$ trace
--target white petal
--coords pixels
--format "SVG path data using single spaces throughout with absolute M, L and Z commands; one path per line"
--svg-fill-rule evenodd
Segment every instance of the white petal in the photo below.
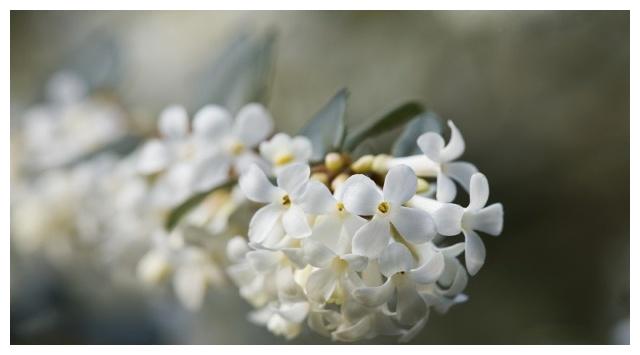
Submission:
M 306 258 L 301 248 L 283 248 L 279 250 L 281 250 L 283 254 L 285 254 L 291 263 L 293 263 L 297 268 L 304 269 L 307 265 Z
M 242 191 L 250 200 L 263 203 L 275 202 L 279 202 L 278 199 L 282 191 L 273 186 L 262 170 L 255 165 L 252 165 L 245 174 L 242 175 L 239 180 L 239 185 Z
M 298 202 L 305 212 L 313 214 L 326 214 L 336 209 L 336 201 L 327 187 L 323 184 L 317 181 L 309 181 L 305 193 L 300 198 Z
M 295 323 L 300 323 L 306 318 L 309 311 L 309 303 L 305 302 L 298 302 L 294 303 L 287 303 L 281 305 L 277 312 L 284 318 L 289 321 Z
M 354 254 L 362 255 L 371 258 L 376 258 L 384 249 L 388 245 L 390 238 L 390 226 L 388 220 L 381 218 L 374 218 L 357 231 L 353 239 L 352 249 Z
M 348 178 L 343 185 L 343 202 L 347 210 L 352 213 L 359 215 L 375 215 L 377 206 L 382 202 L 382 195 L 376 184 L 367 176 L 361 174 L 357 174 Z
M 307 294 L 311 300 L 319 303 L 323 303 L 330 299 L 336 287 L 337 283 L 336 276 L 331 269 L 319 269 L 312 272 L 307 282 L 306 287 Z
M 303 250 L 305 254 L 307 262 L 311 265 L 315 267 L 321 268 L 325 268 L 329 266 L 333 258 L 337 257 L 331 250 L 320 243 L 311 239 L 306 239 L 303 244 Z
M 281 258 L 281 255 L 277 252 L 266 250 L 255 250 L 247 253 L 246 256 L 247 259 L 251 264 L 254 270 L 259 273 L 266 273 L 270 271 L 275 269 L 278 265 Z
M 359 255 L 353 254 L 347 254 L 340 257 L 348 263 L 349 270 L 357 272 L 363 271 L 366 267 L 368 262 L 368 258 Z
M 184 107 L 176 105 L 168 107 L 162 111 L 159 121 L 159 129 L 162 135 L 170 139 L 178 139 L 183 138 L 187 135 L 189 122 L 187 113 Z
M 215 105 L 207 105 L 200 109 L 195 115 L 193 121 L 193 133 L 200 138 L 214 139 L 222 137 L 228 134 L 231 130 L 232 120 L 230 113 L 225 108 Z
M 452 121 L 448 121 L 448 124 L 451 130 L 451 137 L 448 144 L 446 146 L 441 152 L 441 161 L 446 162 L 452 161 L 456 159 L 462 155 L 465 149 L 465 143 L 463 138 L 461 134 L 457 128 Z
M 279 187 L 287 192 L 293 198 L 299 197 L 304 193 L 310 174 L 310 169 L 307 164 L 295 163 L 286 167 L 280 171 L 277 177 L 277 183 Z
M 398 320 L 401 324 L 412 325 L 419 321 L 427 315 L 427 308 L 425 303 L 418 293 L 413 282 L 405 278 L 404 282 L 399 282 L 397 286 L 397 300 L 396 311 L 398 316 Z
M 435 253 L 425 264 L 416 269 L 411 271 L 411 278 L 416 282 L 422 284 L 427 284 L 432 283 L 438 280 L 443 272 L 445 267 L 445 262 L 443 253 Z
M 469 231 L 463 231 L 465 236 L 465 258 L 467 269 L 470 275 L 475 275 L 480 269 L 483 265 L 485 260 L 486 252 L 484 244 L 478 234 L 471 230 Z
M 293 238 L 303 238 L 308 237 L 311 233 L 311 229 L 308 222 L 307 217 L 303 210 L 299 207 L 295 205 L 291 205 L 286 211 L 283 215 L 282 222 L 285 231 L 287 235 Z
M 441 202 L 452 202 L 456 195 L 456 187 L 454 182 L 447 175 L 442 172 L 440 172 L 437 177 L 437 181 L 436 196 L 437 200 Z
M 353 342 L 361 339 L 367 335 L 372 331 L 372 317 L 364 317 L 354 324 L 353 325 L 341 326 L 335 331 L 332 334 L 332 339 L 345 342 Z
M 292 149 L 297 161 L 303 162 L 307 162 L 310 158 L 312 154 L 312 146 L 311 142 L 307 137 L 303 136 L 297 136 L 292 138 Z
M 165 144 L 160 139 L 152 139 L 143 146 L 138 157 L 137 166 L 139 172 L 143 174 L 151 174 L 159 172 L 166 168 L 169 163 L 169 153 Z
M 471 216 L 471 228 L 474 230 L 481 231 L 496 236 L 501 234 L 503 226 L 503 207 L 501 203 L 496 203 L 482 209 Z
M 467 191 L 469 191 L 471 177 L 474 173 L 478 172 L 477 168 L 473 164 L 466 162 L 452 162 L 450 163 L 443 164 L 442 168 L 444 173 L 456 181 Z
M 420 209 L 401 206 L 394 206 L 391 217 L 391 222 L 400 234 L 409 241 L 416 244 L 420 244 L 431 240 L 436 234 L 436 226 L 434 221 L 428 213 Z
M 426 156 L 431 160 L 435 162 L 440 162 L 442 161 L 440 157 L 441 152 L 444 148 L 445 144 L 444 140 L 439 134 L 432 132 L 428 132 L 423 134 L 418 138 L 417 143 L 419 147 Z
M 357 231 L 359 229 L 365 224 L 367 223 L 367 220 L 359 216 L 353 214 L 349 214 L 348 216 L 343 219 L 343 223 L 344 229 L 349 236 L 353 237 Z
M 310 239 L 320 243 L 331 250 L 336 254 L 339 254 L 339 249 L 341 238 L 341 230 L 342 224 L 340 218 L 335 214 L 330 214 L 326 215 L 320 216 L 315 221 Z M 351 246 L 349 243 L 348 247 L 350 251 Z
M 200 192 L 209 190 L 227 181 L 229 174 L 229 161 L 227 156 L 219 154 L 203 160 L 196 165 L 192 182 L 193 191 Z
M 465 242 L 460 242 L 447 247 L 441 248 L 439 250 L 440 253 L 447 257 L 456 257 L 461 254 L 464 250 L 465 246 Z
M 372 307 L 376 307 L 381 305 L 387 302 L 393 295 L 395 289 L 394 284 L 390 277 L 383 285 L 375 287 L 368 287 L 360 288 L 355 290 L 353 295 L 356 300 L 366 306 Z
M 413 268 L 414 262 L 411 254 L 407 247 L 402 244 L 394 242 L 387 246 L 381 254 L 379 258 L 379 262 L 380 272 L 387 277 L 390 277 L 395 274 L 401 272 L 406 272 Z
M 253 216 L 250 222 L 248 235 L 251 242 L 257 243 L 261 243 L 267 239 L 282 216 L 283 210 L 279 205 L 274 204 L 270 204 L 259 209 Z
M 410 341 L 423 329 L 427 322 L 428 318 L 426 315 L 424 318 L 419 321 L 403 334 L 398 340 L 401 343 L 405 343 Z
M 266 159 L 271 162 L 275 160 L 277 155 L 283 152 L 288 152 L 290 148 L 291 138 L 287 134 L 283 133 L 276 133 L 270 140 L 260 143 L 259 150 L 261 155 Z
M 399 165 L 391 168 L 386 175 L 383 190 L 383 196 L 384 200 L 391 202 L 394 204 L 403 204 L 416 194 L 417 180 L 415 174 L 411 168 L 405 165 Z
M 467 210 L 476 211 L 480 209 L 485 206 L 488 200 L 489 194 L 489 187 L 488 182 L 484 174 L 480 173 L 476 173 L 471 176 L 469 196 L 470 202 Z
M 261 105 L 261 104 L 253 103 L 245 106 L 238 112 L 233 129 L 236 136 L 240 138 L 247 147 L 253 147 L 268 137 L 273 129 L 273 120 L 267 110 Z
M 238 262 L 242 260 L 246 254 L 246 253 L 250 251 L 247 242 L 242 236 L 236 236 L 228 241 L 226 248 L 226 254 L 229 259 L 234 262 Z
M 461 231 L 462 218 L 464 214 L 464 208 L 454 204 L 445 204 L 434 213 L 434 217 L 438 232 L 440 234 L 444 236 L 451 236 L 459 234 Z
M 255 165 L 267 174 L 270 174 L 271 167 L 264 159 L 252 151 L 245 151 L 236 157 L 233 163 L 233 166 L 237 174 L 241 175 L 247 172 L 249 168 L 253 165 Z
M 174 287 L 178 298 L 185 307 L 191 311 L 197 311 L 201 306 L 206 290 L 206 279 L 204 274 L 200 268 L 191 266 L 183 267 L 177 270 L 174 280 Z

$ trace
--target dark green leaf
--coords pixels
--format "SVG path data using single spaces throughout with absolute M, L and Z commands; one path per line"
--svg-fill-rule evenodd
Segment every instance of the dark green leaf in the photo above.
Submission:
M 346 106 L 349 93 L 347 89 L 341 89 L 316 115 L 300 130 L 299 134 L 308 137 L 312 144 L 313 150 L 312 161 L 319 161 L 329 152 L 339 149 L 341 146 L 345 136 L 345 118 Z
M 236 179 L 232 179 L 222 184 L 212 188 L 206 191 L 195 194 L 190 197 L 173 209 L 170 213 L 167 219 L 165 224 L 165 228 L 170 232 L 186 214 L 201 203 L 205 198 L 216 190 L 228 188 L 232 186 L 237 182 Z
M 442 134 L 442 121 L 434 112 L 430 111 L 420 115 L 409 122 L 404 129 L 402 133 L 395 142 L 392 149 L 392 155 L 397 156 L 406 156 L 418 154 L 422 154 L 417 144 L 418 137 L 424 133 L 429 132 L 434 132 L 438 134 Z
M 374 120 L 368 122 L 348 135 L 343 146 L 344 150 L 351 152 L 361 143 L 366 139 L 386 132 L 402 125 L 419 114 L 424 111 L 423 107 L 419 104 L 414 102 L 408 102 Z
M 221 105 L 236 113 L 241 107 L 250 102 L 265 102 L 271 68 L 273 61 L 273 51 L 275 35 L 271 33 L 255 38 L 243 33 L 230 42 L 213 63 L 204 73 L 199 73 L 200 81 L 200 91 L 201 95 L 195 98 L 194 107 L 200 107 L 212 103 Z

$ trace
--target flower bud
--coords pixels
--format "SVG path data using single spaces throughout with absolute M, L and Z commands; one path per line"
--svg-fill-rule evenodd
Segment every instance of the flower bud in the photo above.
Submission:
M 336 191 L 349 177 L 349 175 L 345 173 L 342 173 L 335 177 L 331 183 L 331 187 L 333 191 Z
M 356 173 L 360 174 L 369 172 L 371 169 L 374 158 L 374 156 L 372 155 L 364 155 L 354 162 L 350 167 L 353 172 Z
M 311 174 L 310 179 L 318 181 L 326 185 L 328 185 L 329 181 L 329 178 L 327 174 L 323 172 L 316 172 Z
M 325 157 L 325 165 L 327 169 L 331 172 L 336 172 L 340 170 L 344 165 L 344 159 L 339 153 L 334 152 L 327 154 Z
M 381 175 L 385 175 L 389 169 L 388 164 L 388 163 L 392 156 L 381 154 L 376 156 L 375 157 L 372 162 L 371 170 L 376 173 Z
M 424 179 L 422 178 L 418 178 L 417 181 L 417 186 L 416 193 L 423 193 L 428 191 L 430 186 L 428 182 Z

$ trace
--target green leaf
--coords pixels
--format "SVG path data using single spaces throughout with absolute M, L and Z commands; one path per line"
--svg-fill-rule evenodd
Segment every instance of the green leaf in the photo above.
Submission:
M 299 131 L 299 135 L 303 135 L 310 139 L 313 149 L 312 161 L 320 161 L 327 153 L 339 149 L 343 142 L 346 133 L 345 126 L 345 115 L 347 102 L 349 94 L 348 90 L 345 88 L 336 93 L 322 108 L 319 112 L 315 114 L 309 122 Z
M 198 74 L 200 78 L 200 95 L 194 99 L 194 107 L 200 107 L 212 103 L 224 106 L 232 112 L 237 112 L 244 105 L 251 102 L 265 102 L 271 70 L 273 62 L 273 49 L 276 36 L 272 33 L 254 38 L 243 32 L 229 43 L 209 68 Z
M 418 137 L 427 132 L 434 132 L 438 134 L 442 134 L 442 121 L 434 112 L 430 111 L 420 115 L 409 122 L 405 127 L 402 133 L 395 142 L 392 149 L 392 155 L 397 156 L 408 156 L 418 154 L 422 154 L 417 144 Z
M 185 215 L 198 205 L 209 195 L 215 191 L 222 189 L 228 188 L 234 185 L 238 181 L 235 179 L 231 179 L 226 182 L 221 184 L 206 191 L 195 194 L 188 198 L 180 204 L 173 209 L 170 213 L 165 223 L 165 227 L 167 231 L 171 231 Z
M 351 152 L 367 138 L 374 137 L 402 125 L 419 114 L 424 111 L 422 105 L 414 102 L 408 102 L 385 114 L 380 117 L 365 124 L 348 135 L 343 146 L 344 150 Z
M 86 82 L 89 87 L 90 91 L 107 88 L 112 89 L 118 85 L 120 77 L 122 73 L 121 66 L 121 54 L 118 46 L 114 38 L 101 32 L 97 32 L 89 36 L 78 45 L 73 48 L 69 51 L 69 55 L 64 58 L 59 68 L 70 71 L 78 75 Z

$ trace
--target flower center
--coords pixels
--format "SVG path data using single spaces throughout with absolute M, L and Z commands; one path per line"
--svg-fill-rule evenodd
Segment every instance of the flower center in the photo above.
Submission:
M 378 211 L 383 214 L 385 214 L 389 211 L 390 207 L 389 203 L 385 201 L 382 201 L 377 207 Z
M 241 142 L 235 141 L 231 143 L 229 147 L 230 152 L 234 155 L 238 155 L 243 152 L 245 148 L 243 144 Z
M 345 208 L 343 203 L 342 202 L 338 202 L 336 205 L 336 207 L 339 212 L 343 212 Z
M 291 162 L 294 160 L 294 156 L 290 153 L 285 153 L 277 154 L 274 160 L 274 164 L 277 166 L 281 166 Z
M 288 207 L 291 203 L 291 201 L 289 195 L 285 194 L 286 195 L 282 196 L 281 202 L 283 206 L 287 206 Z

